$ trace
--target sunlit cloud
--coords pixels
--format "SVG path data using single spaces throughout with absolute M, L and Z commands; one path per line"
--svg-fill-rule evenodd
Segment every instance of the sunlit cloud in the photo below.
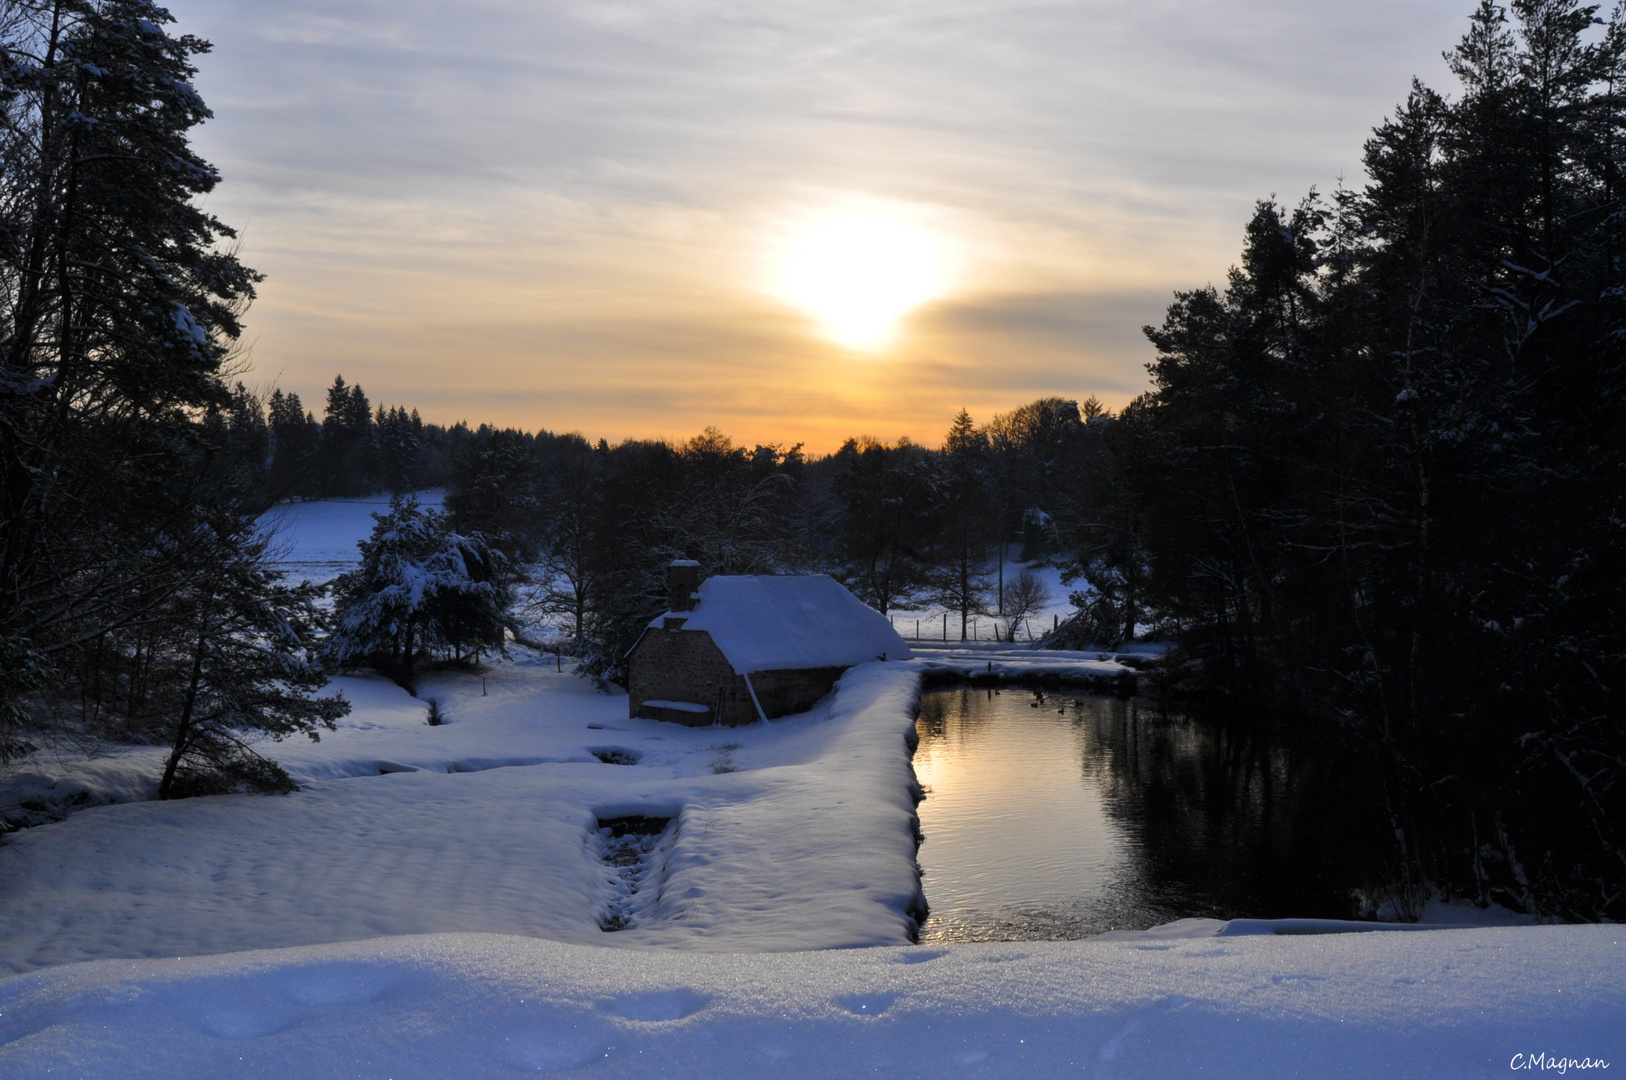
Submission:
M 1139 332 L 1175 290 L 1224 281 L 1253 200 L 1276 192 L 1289 201 L 1344 174 L 1358 185 L 1362 139 L 1405 94 L 1412 73 L 1446 87 L 1440 52 L 1459 35 L 1472 0 L 945 0 L 691 0 L 639 3 L 616 0 L 168 0 L 181 29 L 213 40 L 197 84 L 217 116 L 200 131 L 200 148 L 225 176 L 208 208 L 242 231 L 243 260 L 269 275 L 246 319 L 256 382 L 276 381 L 316 406 L 336 370 L 380 401 L 413 404 L 434 421 L 483 421 L 615 437 L 689 434 L 715 423 L 740 441 L 806 442 L 817 452 L 859 432 L 935 440 L 962 404 L 980 420 L 1042 394 L 1097 395 L 1119 407 L 1144 386 L 1149 347 Z

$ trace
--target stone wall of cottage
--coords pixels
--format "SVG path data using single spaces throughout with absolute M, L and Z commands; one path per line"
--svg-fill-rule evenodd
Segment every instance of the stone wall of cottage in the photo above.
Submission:
M 765 714 L 769 719 L 807 711 L 829 692 L 846 669 L 841 667 L 764 671 L 751 674 L 750 681 Z
M 716 722 L 729 723 L 728 716 L 738 712 L 737 703 L 731 700 L 745 691 L 731 666 L 707 632 L 657 628 L 648 629 L 633 650 L 628 662 L 629 716 L 672 720 L 677 714 L 664 710 L 655 713 L 642 707 L 647 699 L 680 701 L 707 706 L 711 711 L 705 714 L 682 714 L 694 718 L 685 722 L 701 727 Z M 754 708 L 750 708 L 751 719 L 755 719 Z
M 829 691 L 845 669 L 840 667 L 752 673 L 749 689 L 743 676 L 736 674 L 707 631 L 654 628 L 647 630 L 629 658 L 629 715 L 701 726 L 717 723 L 734 727 L 755 722 L 759 718 L 750 692 L 753 688 L 768 719 L 808 710 Z M 644 706 L 646 700 L 670 700 L 708 706 L 708 713 L 690 713 Z

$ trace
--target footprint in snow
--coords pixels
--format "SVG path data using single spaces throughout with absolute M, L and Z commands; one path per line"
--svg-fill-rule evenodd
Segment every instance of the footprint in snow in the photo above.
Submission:
M 403 977 L 398 972 L 377 968 L 342 965 L 326 965 L 292 971 L 284 982 L 285 993 L 300 1005 L 323 1006 L 359 1004 L 377 1000 L 396 986 Z
M 683 1019 L 706 1008 L 711 1000 L 710 996 L 687 988 L 679 988 L 670 990 L 625 994 L 601 1002 L 601 1009 L 624 1019 L 646 1022 L 659 1022 Z
M 194 1025 L 203 1032 L 219 1038 L 233 1040 L 251 1040 L 274 1034 L 293 1026 L 300 1018 L 300 1009 L 292 1003 L 269 1001 L 237 1001 L 213 999 L 198 1001 L 190 1011 Z
M 898 998 L 899 994 L 888 992 L 849 995 L 835 999 L 835 1003 L 851 1014 L 862 1016 L 878 1016 L 886 1012 Z
M 574 1030 L 573 1026 L 543 1021 L 539 1023 L 527 1024 L 511 1030 L 498 1039 L 497 1053 L 509 1063 L 529 1072 L 555 1072 L 579 1069 L 602 1057 L 606 1050 L 606 1041 L 590 1033 Z

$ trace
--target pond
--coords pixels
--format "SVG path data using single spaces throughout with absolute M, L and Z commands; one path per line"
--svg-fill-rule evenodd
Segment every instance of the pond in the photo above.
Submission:
M 1370 853 L 1381 849 L 1369 788 L 1346 762 L 1334 770 L 1281 738 L 1213 726 L 1163 711 L 1153 702 L 1005 687 L 999 690 L 969 687 L 929 691 L 922 696 L 914 769 L 927 794 L 919 809 L 924 840 L 918 854 L 930 913 L 922 941 L 1070 940 L 1114 929 L 1140 929 L 1186 917 L 1355 917 L 1357 889 L 1377 876 Z

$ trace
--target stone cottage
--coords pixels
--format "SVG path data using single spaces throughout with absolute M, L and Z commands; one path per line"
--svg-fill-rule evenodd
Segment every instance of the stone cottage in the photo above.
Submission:
M 699 726 L 718 724 L 733 726 L 805 711 L 823 697 L 847 668 L 867 661 L 908 659 L 913 654 L 888 621 L 827 575 L 763 576 L 714 576 L 701 582 L 699 563 L 677 560 L 668 569 L 669 610 L 649 625 L 628 655 L 629 715 Z

